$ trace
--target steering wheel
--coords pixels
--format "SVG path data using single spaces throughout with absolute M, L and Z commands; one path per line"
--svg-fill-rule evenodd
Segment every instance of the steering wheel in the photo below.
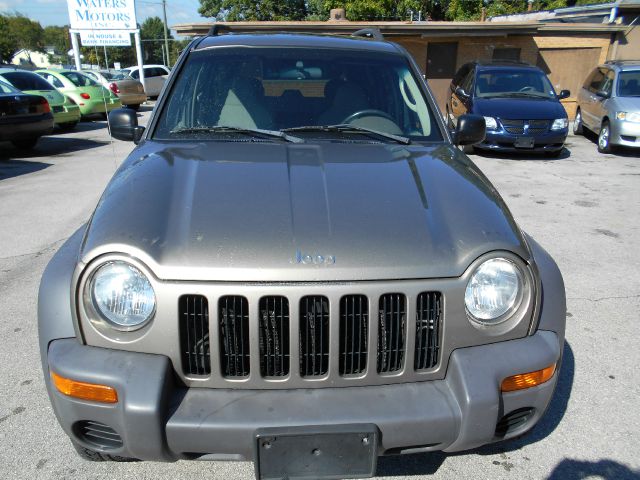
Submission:
M 363 117 L 367 117 L 371 116 L 384 118 L 396 124 L 395 120 L 387 113 L 383 111 L 375 109 L 367 109 L 358 111 L 346 117 L 341 123 L 344 124 L 348 124 L 354 121 Z
M 535 87 L 529 86 L 525 86 L 518 91 L 521 92 L 525 92 L 536 91 Z

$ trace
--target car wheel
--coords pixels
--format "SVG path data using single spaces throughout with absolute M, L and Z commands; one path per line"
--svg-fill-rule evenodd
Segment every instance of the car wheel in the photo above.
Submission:
M 583 127 L 581 113 L 580 109 L 578 109 L 576 113 L 575 118 L 573 124 L 573 134 L 576 135 L 581 135 L 585 132 L 583 132 Z
M 78 123 L 76 120 L 75 122 L 71 122 L 65 123 L 59 125 L 60 129 L 64 131 L 70 131 L 75 129 Z
M 38 137 L 34 138 L 33 138 L 21 140 L 13 140 L 12 143 L 16 148 L 23 149 L 29 149 L 34 148 L 38 141 Z
M 608 121 L 604 121 L 602 125 L 598 137 L 598 151 L 601 153 L 612 153 L 612 148 L 610 144 L 610 135 L 611 137 L 610 125 Z
M 473 145 L 464 145 L 460 147 L 464 154 L 473 154 L 475 153 L 475 149 Z
M 116 462 L 134 462 L 139 460 L 132 458 L 106 454 L 93 450 L 83 446 L 72 440 L 71 442 L 78 455 L 85 460 L 95 462 L 113 461 Z

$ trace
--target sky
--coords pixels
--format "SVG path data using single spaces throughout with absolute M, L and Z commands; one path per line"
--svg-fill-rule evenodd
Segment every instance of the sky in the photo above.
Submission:
M 66 0 L 0 0 L 0 12 L 5 13 L 18 12 L 33 20 L 40 22 L 42 26 L 69 24 L 67 4 Z M 169 26 L 180 23 L 191 22 L 202 22 L 208 20 L 197 13 L 200 4 L 198 0 L 167 0 L 167 21 Z M 161 0 L 135 0 L 137 21 L 141 23 L 148 17 L 157 16 L 162 18 L 162 7 Z

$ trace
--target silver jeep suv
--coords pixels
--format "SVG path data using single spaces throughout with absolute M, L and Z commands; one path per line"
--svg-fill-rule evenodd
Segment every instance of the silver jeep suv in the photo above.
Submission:
M 412 57 L 402 48 L 371 31 L 350 38 L 306 35 L 219 35 L 194 39 L 175 66 L 146 128 L 139 127 L 132 109 L 115 110 L 109 115 L 113 137 L 138 143 L 108 185 L 90 220 L 57 252 L 43 275 L 39 299 L 39 337 L 45 379 L 56 416 L 78 452 L 90 460 L 254 460 L 258 478 L 348 478 L 373 476 L 378 455 L 444 450 L 452 453 L 520 435 L 535 426 L 549 405 L 558 379 L 565 332 L 565 297 L 562 276 L 551 257 L 518 227 L 502 198 L 478 168 L 457 147 L 484 139 L 484 118 L 473 115 L 460 115 L 454 132 L 447 130 L 429 89 Z
M 616 61 L 604 64 L 593 70 L 578 93 L 577 102 L 577 111 L 573 128 L 574 134 L 582 134 L 585 128 L 598 134 L 598 150 L 603 153 L 610 153 L 615 146 L 620 146 L 640 148 L 640 61 Z

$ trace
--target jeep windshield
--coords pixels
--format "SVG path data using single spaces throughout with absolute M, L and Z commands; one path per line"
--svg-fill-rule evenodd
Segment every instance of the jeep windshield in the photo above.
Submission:
M 475 85 L 476 96 L 484 98 L 493 97 L 521 97 L 551 99 L 555 99 L 556 97 L 553 87 L 545 75 L 541 71 L 525 69 L 496 69 L 494 70 L 483 70 L 478 74 Z
M 254 130 L 259 141 L 278 141 L 286 137 L 268 136 L 264 132 L 290 132 L 306 141 L 335 141 L 389 143 L 408 143 L 412 141 L 443 141 L 433 110 L 427 102 L 407 61 L 400 55 L 357 50 L 313 49 L 296 47 L 264 48 L 232 48 L 208 49 L 191 53 L 175 82 L 161 111 L 153 137 L 158 140 L 184 140 L 247 141 L 247 134 Z

